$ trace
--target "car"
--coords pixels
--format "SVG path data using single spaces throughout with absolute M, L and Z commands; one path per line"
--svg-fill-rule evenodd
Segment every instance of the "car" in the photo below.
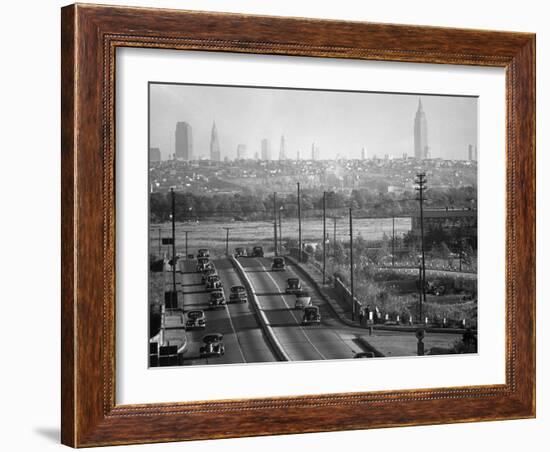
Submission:
M 264 257 L 264 252 L 262 247 L 260 246 L 254 246 L 252 250 L 252 257 Z
M 205 270 L 210 265 L 211 265 L 208 257 L 198 257 L 197 260 L 196 272 L 201 272 Z
M 296 298 L 295 303 L 295 309 L 303 309 L 311 305 L 311 298 L 310 294 L 306 291 L 299 291 L 295 293 Z
M 193 260 L 195 258 L 194 254 L 188 254 L 187 257 L 188 260 Z
M 214 290 L 210 293 L 209 300 L 209 306 L 212 308 L 224 307 L 226 303 L 226 302 L 223 290 L 219 289 L 215 290 Z
M 355 353 L 354 358 L 374 358 L 375 356 L 374 352 L 357 352 L 359 353 Z
M 203 284 L 205 284 L 207 281 L 209 276 L 216 275 L 217 275 L 216 270 L 211 266 L 212 267 L 205 268 L 202 275 L 201 279 Z
M 318 306 L 308 306 L 304 308 L 302 320 L 302 325 L 319 324 L 320 324 L 321 318 L 321 317 Z
M 206 329 L 206 318 L 203 310 L 192 310 L 187 313 L 186 329 Z
M 247 294 L 246 290 L 244 286 L 233 286 L 230 290 L 229 302 L 242 302 L 246 303 L 247 301 Z
M 234 254 L 235 258 L 244 257 L 248 256 L 247 255 L 246 249 L 242 247 L 237 247 L 236 249 L 235 247 L 235 252 Z
M 272 271 L 284 271 L 285 269 L 285 262 L 284 258 L 280 257 L 276 257 L 274 258 L 273 258 L 271 267 Z
M 210 256 L 209 251 L 208 249 L 199 249 L 198 252 L 198 257 L 204 257 L 208 258 Z
M 215 290 L 220 289 L 224 286 L 223 285 L 218 275 L 216 274 L 211 274 L 206 277 L 205 285 L 206 291 L 211 291 Z
M 225 351 L 223 340 L 223 334 L 219 333 L 211 333 L 213 334 L 208 334 L 203 337 L 203 344 L 200 348 L 200 356 L 204 358 L 211 357 L 220 357 L 224 355 Z
M 294 294 L 301 291 L 302 287 L 301 286 L 300 280 L 297 278 L 288 278 L 287 281 L 287 285 L 285 291 L 285 293 L 290 294 Z

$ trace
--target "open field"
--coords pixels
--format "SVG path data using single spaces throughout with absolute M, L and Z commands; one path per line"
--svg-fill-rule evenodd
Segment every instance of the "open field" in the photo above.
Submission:
M 273 246 L 274 229 L 273 222 L 261 221 L 202 221 L 194 223 L 176 223 L 176 242 L 177 252 L 185 253 L 185 231 L 189 231 L 188 236 L 188 243 L 189 253 L 196 253 L 197 249 L 202 247 L 209 248 L 214 255 L 222 256 L 225 252 L 226 231 L 222 228 L 227 227 L 232 228 L 229 233 L 229 251 L 232 252 L 234 248 L 239 246 L 248 247 L 258 244 L 268 248 Z M 361 236 L 367 240 L 381 240 L 384 234 L 391 236 L 392 232 L 392 218 L 378 218 L 376 219 L 353 219 L 354 237 Z M 302 236 L 304 243 L 317 243 L 322 241 L 323 228 L 322 219 L 302 219 Z M 159 255 L 159 230 L 162 237 L 171 237 L 171 223 L 150 224 L 150 254 Z M 298 240 L 298 219 L 292 219 L 282 219 L 282 238 L 284 244 L 288 239 Z M 336 240 L 342 240 L 347 241 L 349 236 L 349 224 L 347 218 L 339 218 L 336 222 Z M 395 236 L 403 235 L 411 229 L 411 220 L 407 218 L 395 218 Z M 334 225 L 333 220 L 327 218 L 326 229 L 329 239 L 333 240 Z M 160 246 L 160 255 L 171 252 L 171 246 Z

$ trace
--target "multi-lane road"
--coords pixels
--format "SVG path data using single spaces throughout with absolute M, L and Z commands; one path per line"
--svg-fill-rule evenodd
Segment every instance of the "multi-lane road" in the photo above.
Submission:
M 244 257 L 238 260 L 252 288 L 257 304 L 249 297 L 248 303 L 230 303 L 216 309 L 209 308 L 209 294 L 201 280 L 202 274 L 195 271 L 196 260 L 180 260 L 177 267 L 177 288 L 180 294 L 180 307 L 186 313 L 194 309 L 204 310 L 206 317 L 206 330 L 187 330 L 188 345 L 183 357 L 184 365 L 229 364 L 256 363 L 277 361 L 281 353 L 272 347 L 280 347 L 289 360 L 297 361 L 353 358 L 356 353 L 365 351 L 364 342 L 357 340 L 368 332 L 363 328 L 350 326 L 342 322 L 332 308 L 316 289 L 301 277 L 294 265 L 287 263 L 285 271 L 271 271 L 271 258 Z M 295 296 L 285 293 L 288 278 L 299 278 L 303 289 L 310 293 L 313 305 L 318 306 L 321 314 L 321 325 L 302 325 L 302 310 L 294 308 Z M 222 282 L 226 300 L 229 300 L 229 290 L 234 285 L 246 285 L 230 259 L 214 259 L 213 263 Z M 218 357 L 204 358 L 199 355 L 203 336 L 211 333 L 220 333 L 224 335 L 225 355 Z M 402 336 L 409 333 L 379 331 L 376 336 L 386 336 L 391 342 L 391 336 Z M 172 282 L 170 271 L 166 273 L 166 284 L 168 289 Z M 276 340 L 269 340 L 266 324 L 271 331 Z M 258 308 L 263 312 L 265 322 L 259 321 Z
M 202 274 L 195 272 L 195 261 L 179 261 L 178 288 L 181 292 L 180 298 L 184 312 L 194 309 L 204 310 L 206 317 L 206 330 L 187 330 L 188 347 L 184 357 L 184 364 L 221 364 L 277 361 L 276 358 L 265 337 L 264 332 L 260 326 L 252 306 L 248 303 L 229 304 L 217 309 L 209 309 L 209 294 L 201 280 Z M 224 356 L 212 358 L 201 358 L 199 349 L 202 344 L 202 336 L 209 333 L 222 333 L 224 336 L 225 352 Z M 242 284 L 233 266 L 229 260 L 213 260 L 217 271 L 223 284 L 226 299 L 229 300 L 229 289 L 233 286 Z
M 285 271 L 271 271 L 271 258 L 241 258 L 240 262 L 251 284 L 258 301 L 258 306 L 263 312 L 283 352 L 293 361 L 353 358 L 355 353 L 363 350 L 356 338 L 365 333 L 364 329 L 350 327 L 339 321 L 332 309 L 316 291 L 302 280 L 302 287 L 310 292 L 313 304 L 320 308 L 321 325 L 302 326 L 302 310 L 294 308 L 295 295 L 285 294 L 287 277 L 299 277 L 292 265 L 287 265 Z M 186 312 L 195 309 L 202 309 L 206 315 L 206 330 L 187 330 L 188 347 L 184 355 L 184 364 L 191 365 L 270 362 L 277 361 L 278 354 L 269 341 L 260 321 L 256 309 L 251 300 L 247 303 L 230 303 L 217 309 L 209 309 L 209 294 L 201 280 L 202 274 L 195 271 L 195 261 L 180 260 L 177 269 L 177 288 L 180 293 L 180 307 Z M 229 259 L 215 259 L 213 263 L 222 282 L 226 299 L 229 300 L 229 289 L 234 285 L 245 285 Z M 203 336 L 210 333 L 220 333 L 224 334 L 225 356 L 209 358 L 200 358 L 200 349 Z M 172 284 L 171 275 L 168 271 L 166 277 L 167 288 Z
M 363 351 L 360 345 L 355 342 L 358 336 L 365 333 L 364 329 L 350 327 L 340 322 L 331 308 L 318 293 L 301 278 L 292 265 L 287 265 L 285 271 L 271 271 L 271 263 L 269 258 L 245 258 L 240 261 L 255 291 L 260 307 L 264 312 L 270 325 L 281 346 L 292 361 L 352 358 L 356 352 Z M 303 289 L 308 291 L 312 297 L 312 304 L 320 308 L 321 320 L 321 325 L 302 326 L 302 311 L 294 308 L 295 296 L 285 294 L 287 278 L 300 277 Z

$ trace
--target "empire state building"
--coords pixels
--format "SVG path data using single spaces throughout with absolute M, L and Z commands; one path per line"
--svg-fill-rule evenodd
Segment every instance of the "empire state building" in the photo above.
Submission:
M 430 158 L 429 152 L 427 132 L 427 124 L 426 115 L 424 111 L 423 111 L 421 99 L 419 99 L 418 106 L 414 121 L 414 154 L 415 158 L 419 159 L 423 159 Z
M 220 149 L 218 135 L 216 125 L 214 121 L 211 133 L 210 148 L 210 159 L 213 161 L 220 161 Z

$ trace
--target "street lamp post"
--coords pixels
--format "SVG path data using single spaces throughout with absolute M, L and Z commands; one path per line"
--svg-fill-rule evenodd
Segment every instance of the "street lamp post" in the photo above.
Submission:
M 274 253 L 276 257 L 278 254 L 278 249 L 277 228 L 277 210 L 276 206 L 277 202 L 277 194 L 275 191 L 273 194 L 273 210 L 274 240 Z
M 396 266 L 395 265 L 395 217 L 392 217 L 392 267 Z
M 337 221 L 337 217 L 333 217 L 333 259 L 335 258 L 336 254 L 336 231 Z
M 420 321 L 422 321 L 423 313 L 423 305 L 426 301 L 426 285 L 425 262 L 424 228 L 423 213 L 424 192 L 427 188 L 426 183 L 427 182 L 425 173 L 418 173 L 415 180 L 416 187 L 415 188 L 419 194 L 418 198 L 420 210 L 420 224 L 421 246 L 421 288 L 422 290 L 420 300 L 419 309 Z
M 186 230 L 185 233 L 185 242 L 186 258 L 187 260 L 188 252 L 188 235 L 189 231 Z
M 301 262 L 302 258 L 302 238 L 301 217 L 301 203 L 300 184 L 301 183 L 297 182 L 297 196 L 298 218 L 298 242 L 299 248 L 298 257 L 298 261 Z
M 326 191 L 324 191 L 323 194 L 323 282 L 323 286 L 326 282 Z
M 159 228 L 158 231 L 158 253 L 159 259 L 161 256 L 161 241 L 162 243 L 161 234 L 161 228 Z
M 226 230 L 226 256 L 229 256 L 229 245 L 228 247 L 229 239 L 229 231 L 233 228 L 228 227 L 224 227 L 222 228 Z
M 279 248 L 282 255 L 283 253 L 282 254 L 283 247 L 282 228 L 282 218 L 281 220 L 282 213 L 283 209 L 284 211 L 284 206 L 281 205 L 279 209 L 279 242 L 280 246 Z
M 349 208 L 349 224 L 350 246 L 350 289 L 351 293 L 352 313 L 352 320 L 355 320 L 355 309 L 354 286 L 354 271 L 353 248 L 353 233 L 352 208 Z
M 175 297 L 177 305 L 176 273 L 176 256 L 175 233 L 175 193 L 173 188 L 171 188 L 171 207 L 172 213 L 171 211 L 172 221 L 172 297 Z M 172 301 L 173 304 L 173 298 Z

